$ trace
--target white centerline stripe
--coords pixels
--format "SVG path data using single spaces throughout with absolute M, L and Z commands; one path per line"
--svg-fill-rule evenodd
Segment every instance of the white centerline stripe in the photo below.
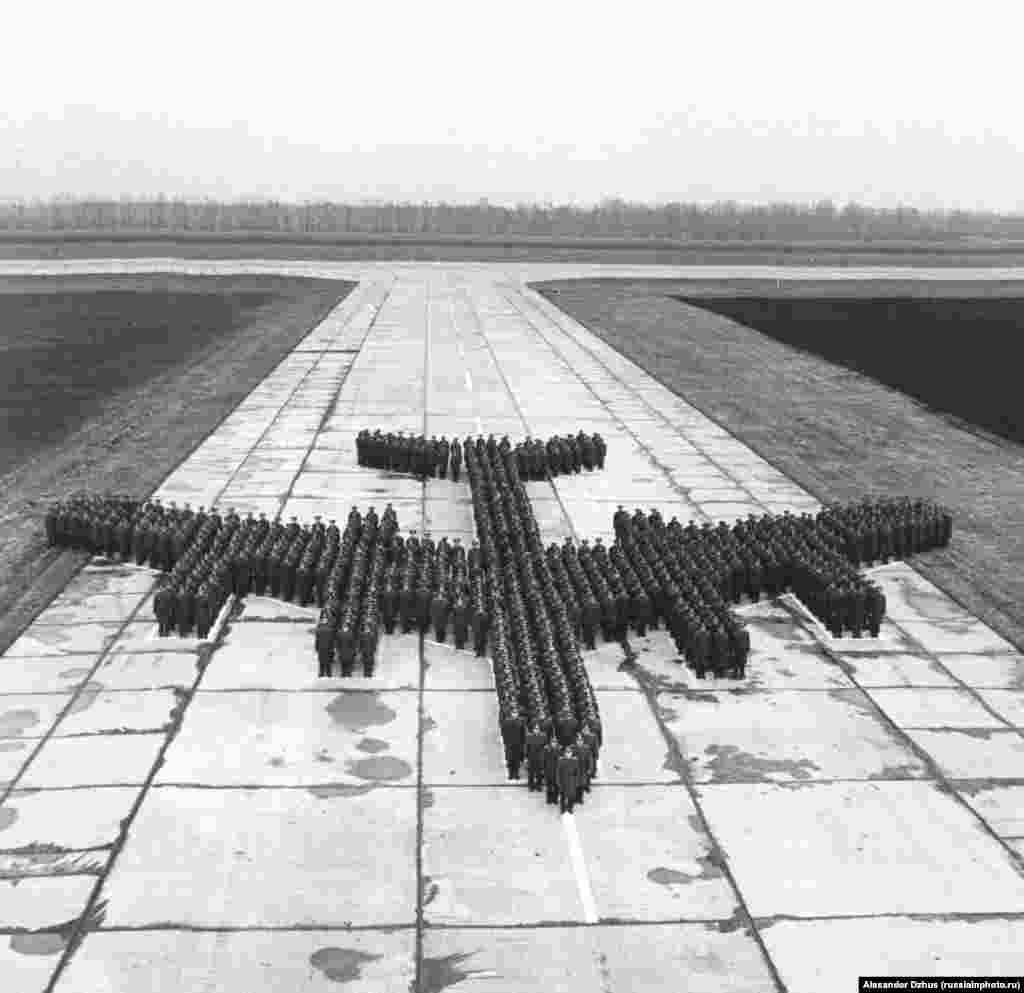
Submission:
M 599 920 L 584 857 L 573 813 L 564 813 L 561 817 L 569 849 L 570 857 L 580 896 L 583 907 L 584 918 L 587 923 L 595 923 Z

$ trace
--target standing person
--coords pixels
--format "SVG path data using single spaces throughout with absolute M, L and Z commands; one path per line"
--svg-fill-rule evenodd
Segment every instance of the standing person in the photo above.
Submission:
M 438 444 L 438 459 L 439 473 L 441 478 L 447 478 L 448 469 L 450 454 L 450 445 L 445 436 L 443 435 Z
M 456 436 L 451 443 L 450 459 L 451 473 L 451 477 L 454 482 L 459 482 L 462 460 L 462 448 Z

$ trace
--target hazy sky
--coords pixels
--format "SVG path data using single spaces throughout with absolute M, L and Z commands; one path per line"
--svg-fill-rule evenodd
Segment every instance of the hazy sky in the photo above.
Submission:
M 613 195 L 636 200 L 816 200 L 1024 210 L 1024 113 L 1021 108 L 1020 4 L 858 0 L 854 3 L 704 0 L 618 3 L 520 0 L 309 2 L 51 2 L 5 4 L 0 83 L 0 198 L 78 194 L 359 199 L 596 201 Z

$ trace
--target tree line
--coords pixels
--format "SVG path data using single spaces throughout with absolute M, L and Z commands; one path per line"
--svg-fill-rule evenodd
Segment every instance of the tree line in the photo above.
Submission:
M 427 236 L 484 238 L 652 239 L 676 242 L 738 242 L 905 241 L 922 242 L 1003 241 L 1024 239 L 1024 216 L 960 210 L 922 210 L 910 207 L 878 208 L 851 203 L 840 206 L 833 203 L 748 205 L 730 201 L 709 204 L 677 203 L 654 205 L 610 199 L 593 206 L 522 204 L 511 207 L 481 201 L 473 204 L 383 202 L 362 203 L 249 201 L 197 201 L 160 197 L 152 199 L 123 198 L 118 200 L 63 197 L 47 200 L 0 202 L 0 232 L 220 233 L 340 236 Z

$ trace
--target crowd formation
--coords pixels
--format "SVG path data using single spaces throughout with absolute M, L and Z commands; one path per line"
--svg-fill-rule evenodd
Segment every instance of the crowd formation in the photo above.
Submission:
M 560 804 L 562 811 L 571 811 L 589 789 L 603 737 L 597 699 L 582 659 L 578 642 L 579 616 L 573 614 L 552 566 L 551 549 L 545 549 L 533 510 L 520 476 L 514 448 L 491 438 L 486 444 L 467 448 L 467 470 L 472 494 L 478 541 L 472 550 L 479 553 L 490 610 L 489 644 L 499 708 L 499 721 L 509 775 L 517 779 L 525 761 L 529 790 L 545 790 L 548 802 Z
M 827 506 L 816 515 L 751 516 L 732 525 L 665 522 L 657 510 L 630 513 L 620 506 L 612 519 L 616 540 L 544 545 L 523 479 L 584 464 L 580 442 L 567 462 L 531 463 L 533 448 L 490 437 L 460 445 L 457 464 L 449 447 L 446 464 L 457 475 L 464 456 L 478 535 L 471 547 L 426 535 L 401 537 L 395 510 L 351 510 L 342 532 L 334 521 L 306 526 L 254 517 L 110 496 L 75 495 L 51 507 L 45 519 L 49 542 L 151 566 L 164 572 L 153 601 L 160 633 L 206 636 L 228 595 L 268 595 L 321 608 L 314 638 L 320 676 L 372 674 L 380 632 L 419 631 L 490 657 L 498 697 L 501 733 L 509 777 L 518 778 L 525 763 L 529 790 L 545 791 L 548 801 L 570 812 L 589 790 L 602 740 L 601 717 L 579 647 L 595 648 L 598 631 L 607 642 L 664 625 L 697 675 L 743 677 L 750 648 L 749 632 L 731 608 L 742 599 L 793 591 L 834 635 L 877 636 L 885 610 L 885 595 L 858 568 L 949 544 L 952 527 L 950 512 L 928 501 L 905 498 Z M 360 455 L 395 467 L 393 437 L 364 433 Z M 559 458 L 570 446 L 568 436 L 547 443 Z
M 620 630 L 624 613 L 641 636 L 647 626 L 664 620 L 677 646 L 698 675 L 743 677 L 750 644 L 749 634 L 731 609 L 744 595 L 757 602 L 763 593 L 772 597 L 791 590 L 824 624 L 833 636 L 878 636 L 886 605 L 883 590 L 860 573 L 858 567 L 948 545 L 953 521 L 948 511 L 927 501 L 902 498 L 829 506 L 817 514 L 750 516 L 733 524 L 681 525 L 674 517 L 667 525 L 657 511 L 628 513 L 620 506 L 613 519 L 617 540 L 608 554 L 593 548 L 592 557 L 610 560 L 614 568 L 605 570 L 606 587 L 600 596 L 602 618 L 617 617 Z M 593 619 L 583 634 L 589 645 L 592 641 Z
M 557 475 L 603 468 L 607 451 L 606 443 L 599 433 L 587 434 L 581 431 L 575 435 L 555 436 L 545 441 L 529 438 L 513 446 L 506 435 L 498 442 L 492 434 L 488 439 L 467 437 L 461 442 L 457 439 L 418 436 L 364 429 L 356 437 L 358 465 L 389 471 L 415 474 L 424 477 L 447 477 L 450 471 L 452 480 L 459 481 L 464 461 L 468 462 L 471 449 L 479 459 L 499 451 L 504 459 L 511 453 L 519 478 L 538 480 Z
M 75 494 L 49 509 L 45 521 L 49 542 L 153 567 L 163 572 L 152 602 L 161 635 L 195 633 L 203 639 L 229 595 L 269 595 L 306 606 L 315 601 L 321 607 L 348 590 L 349 580 L 363 580 L 361 563 L 353 560 L 334 521 L 325 526 L 318 517 L 312 526 L 300 526 L 294 518 L 287 524 L 249 515 L 243 519 L 231 509 L 222 517 L 218 511 L 163 505 L 159 499 L 141 502 L 129 498 Z M 379 523 L 385 537 L 398 527 L 394 511 L 389 505 Z M 368 532 L 374 534 L 379 521 L 372 507 L 367 515 Z

